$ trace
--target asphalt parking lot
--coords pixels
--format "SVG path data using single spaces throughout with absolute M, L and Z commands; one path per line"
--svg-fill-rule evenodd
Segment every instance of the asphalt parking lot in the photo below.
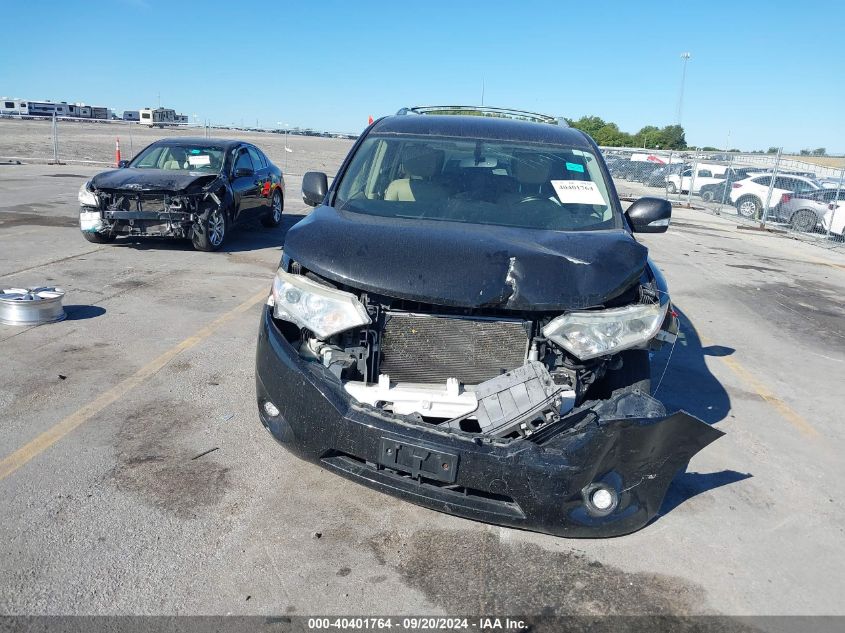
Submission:
M 727 434 L 698 455 L 673 485 L 659 518 L 636 534 L 608 540 L 569 540 L 475 523 L 413 506 L 346 481 L 286 454 L 260 425 L 255 411 L 253 369 L 259 310 L 280 255 L 285 230 L 307 213 L 299 198 L 300 177 L 287 176 L 286 220 L 279 230 L 250 225 L 235 232 L 221 253 L 196 253 L 187 243 L 139 240 L 100 246 L 84 241 L 77 228 L 76 189 L 98 169 L 78 166 L 0 165 L 0 285 L 59 285 L 66 290 L 67 321 L 29 329 L 0 325 L 0 498 L 0 612 L 8 614 L 245 614 L 502 613 L 845 614 L 843 492 L 842 377 L 845 371 L 844 255 L 778 236 L 738 230 L 735 221 L 679 208 L 668 233 L 643 238 L 665 274 L 682 318 L 682 335 L 657 393 L 671 408 L 684 408 Z M 656 356 L 654 382 L 661 380 L 669 350 Z

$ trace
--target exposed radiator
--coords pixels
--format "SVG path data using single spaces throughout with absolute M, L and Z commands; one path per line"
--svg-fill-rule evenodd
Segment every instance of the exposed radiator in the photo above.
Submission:
M 381 341 L 380 373 L 389 374 L 393 382 L 443 383 L 451 376 L 466 384 L 477 384 L 523 365 L 528 350 L 530 323 L 521 321 L 446 317 L 422 314 L 388 313 Z

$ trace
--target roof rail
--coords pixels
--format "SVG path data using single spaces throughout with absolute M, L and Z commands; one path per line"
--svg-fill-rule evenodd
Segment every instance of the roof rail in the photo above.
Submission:
M 400 109 L 396 115 L 418 114 L 423 115 L 445 115 L 484 116 L 498 118 L 505 118 L 557 125 L 568 126 L 563 118 L 537 113 L 513 109 L 483 106 L 442 105 L 444 106 L 418 106 Z

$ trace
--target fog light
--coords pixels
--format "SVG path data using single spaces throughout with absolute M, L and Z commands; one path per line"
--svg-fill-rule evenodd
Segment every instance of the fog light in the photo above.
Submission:
M 588 484 L 581 492 L 585 508 L 589 515 L 595 517 L 606 517 L 612 515 L 618 508 L 620 501 L 619 497 L 613 484 L 605 482 L 597 483 Z
M 280 413 L 279 409 L 269 400 L 264 402 L 263 407 L 265 413 L 270 417 L 277 417 Z
M 599 488 L 592 494 L 591 499 L 592 504 L 599 510 L 604 511 L 610 509 L 614 502 L 613 496 L 610 491 L 604 488 Z

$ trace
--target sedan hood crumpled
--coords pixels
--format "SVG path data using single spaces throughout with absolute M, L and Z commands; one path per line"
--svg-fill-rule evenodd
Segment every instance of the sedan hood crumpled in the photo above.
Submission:
M 329 279 L 362 290 L 402 299 L 454 307 L 535 310 L 571 310 L 599 306 L 622 294 L 639 279 L 647 262 L 647 250 L 622 229 L 611 230 L 562 232 L 442 221 L 384 218 L 346 212 L 322 206 L 290 230 L 286 237 L 285 255 L 310 270 Z
M 188 193 L 198 191 L 218 177 L 219 175 L 212 173 L 140 168 L 124 168 L 104 172 L 92 177 L 91 186 L 95 189 L 131 191 L 158 191 Z

